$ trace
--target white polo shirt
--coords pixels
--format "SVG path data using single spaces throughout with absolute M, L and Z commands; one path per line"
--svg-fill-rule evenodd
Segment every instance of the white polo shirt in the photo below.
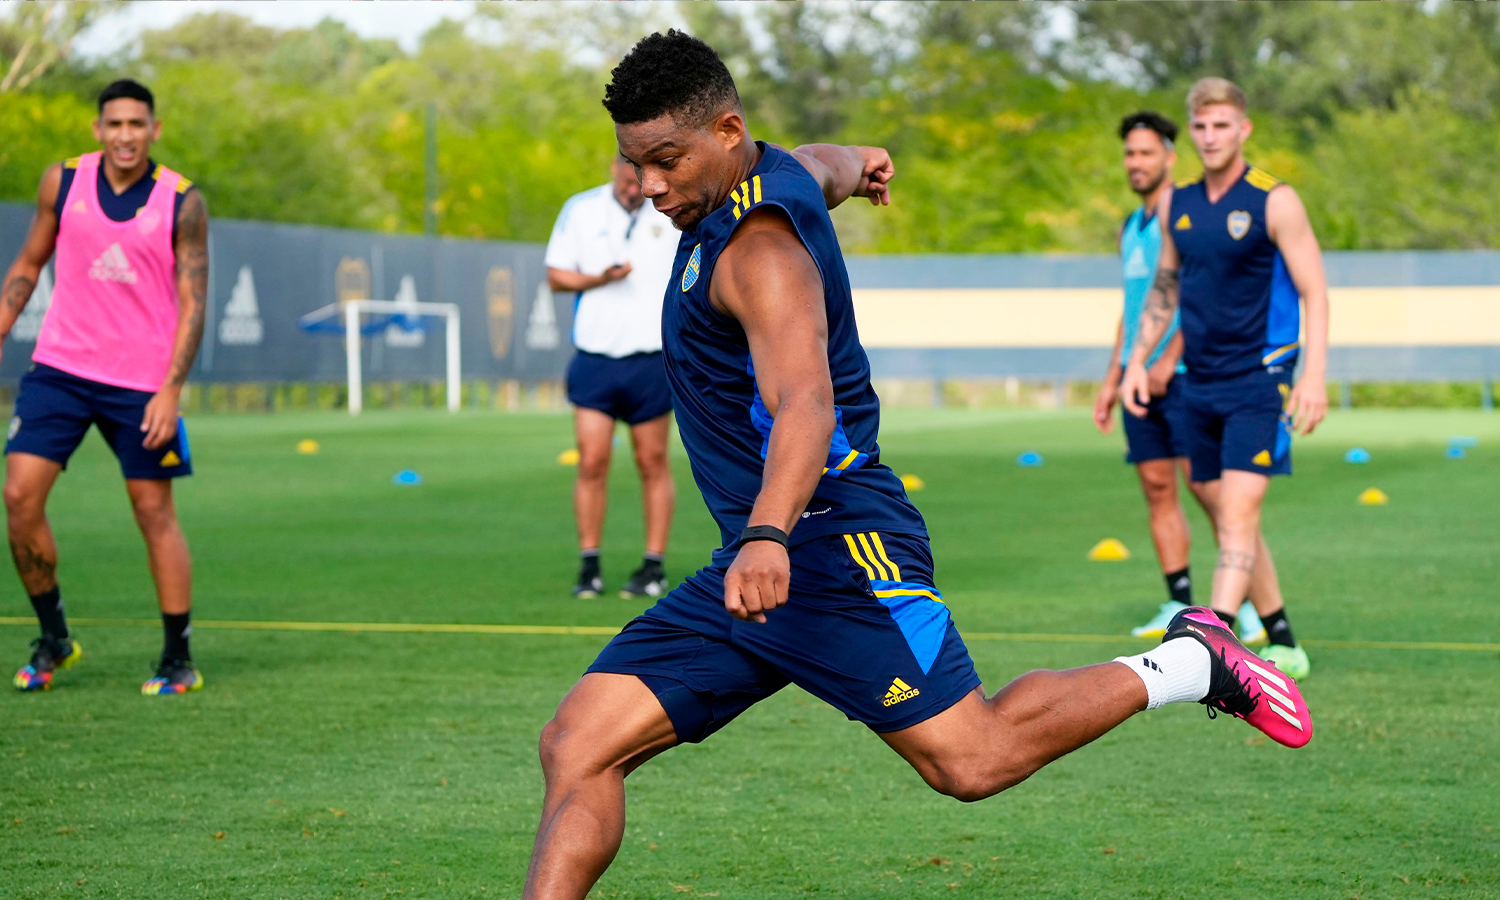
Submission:
M 615 198 L 610 183 L 572 196 L 563 206 L 548 242 L 544 263 L 550 268 L 597 275 L 614 265 L 630 262 L 633 270 L 626 278 L 577 294 L 572 339 L 578 350 L 616 358 L 662 350 L 661 321 L 663 298 L 671 274 L 680 235 L 668 218 L 658 213 L 648 199 L 633 214 L 624 209 Z

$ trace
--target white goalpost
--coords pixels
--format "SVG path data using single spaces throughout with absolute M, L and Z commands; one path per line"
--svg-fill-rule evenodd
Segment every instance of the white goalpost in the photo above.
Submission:
M 449 412 L 457 412 L 460 407 L 461 378 L 460 355 L 460 319 L 458 305 L 450 303 L 410 302 L 359 299 L 343 302 L 345 348 L 347 360 L 348 410 L 351 415 L 359 415 L 362 410 L 361 316 L 369 312 L 393 316 L 439 316 L 446 319 L 446 404 Z

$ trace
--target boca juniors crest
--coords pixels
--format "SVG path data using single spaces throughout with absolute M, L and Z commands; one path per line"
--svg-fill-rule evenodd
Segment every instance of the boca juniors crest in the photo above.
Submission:
M 1248 233 L 1251 223 L 1251 217 L 1248 212 L 1236 210 L 1230 213 L 1227 218 L 1228 231 L 1233 239 L 1240 240 Z
M 701 244 L 695 246 L 685 268 L 682 280 L 681 290 L 686 293 L 696 283 L 701 267 Z

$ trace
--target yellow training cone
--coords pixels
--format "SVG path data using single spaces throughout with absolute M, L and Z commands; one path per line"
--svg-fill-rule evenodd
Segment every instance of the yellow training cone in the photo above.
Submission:
M 1385 505 L 1389 502 L 1389 498 L 1387 494 L 1378 488 L 1371 487 L 1362 492 L 1358 497 L 1358 503 L 1362 505 Z
M 906 474 L 901 476 L 901 481 L 904 487 L 908 491 L 917 491 L 922 490 L 925 486 L 925 482 L 918 476 L 914 474 Z
M 558 463 L 565 466 L 578 466 L 580 459 L 580 452 L 576 449 L 569 449 L 562 452 L 557 459 Z
M 303 439 L 297 445 L 297 453 L 305 455 L 311 455 L 319 452 L 320 446 L 318 442 L 312 439 Z
M 1110 561 L 1118 561 L 1130 558 L 1130 553 L 1123 543 L 1113 538 L 1108 538 L 1099 542 L 1089 551 L 1088 556 L 1089 560 Z

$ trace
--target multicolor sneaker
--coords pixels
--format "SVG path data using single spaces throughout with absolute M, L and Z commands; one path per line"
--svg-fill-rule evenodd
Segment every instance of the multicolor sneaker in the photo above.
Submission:
M 1154 638 L 1163 636 L 1175 616 L 1179 613 L 1189 608 L 1186 604 L 1176 601 L 1167 601 L 1161 605 L 1156 616 L 1146 624 L 1131 629 L 1131 636 L 1145 638 Z
M 1241 606 L 1237 615 L 1236 628 L 1240 642 L 1248 646 L 1265 644 L 1268 638 L 1265 628 L 1252 603 L 1245 601 Z
M 636 570 L 618 593 L 621 599 L 658 598 L 666 592 L 668 582 L 663 569 L 660 563 L 647 563 Z
M 69 639 L 59 640 L 45 636 L 33 640 L 30 645 L 33 650 L 29 663 L 18 670 L 12 681 L 16 689 L 25 692 L 49 690 L 56 670 L 69 668 L 78 662 L 82 655 L 81 645 L 75 640 Z
M 156 674 L 142 685 L 141 691 L 143 695 L 152 696 L 183 694 L 201 689 L 204 684 L 204 679 L 194 667 L 191 660 L 162 658 L 159 663 Z
M 1244 647 L 1210 608 L 1191 607 L 1178 614 L 1167 628 L 1164 641 L 1186 637 L 1197 640 L 1209 650 L 1212 668 L 1208 693 L 1202 701 L 1207 706 L 1211 719 L 1219 710 L 1241 718 L 1279 743 L 1294 748 L 1305 746 L 1312 737 L 1312 721 L 1304 700 L 1292 679 Z
M 1306 678 L 1310 673 L 1310 661 L 1305 651 L 1300 644 L 1289 647 L 1284 645 L 1270 644 L 1260 651 L 1260 657 L 1275 664 L 1280 671 L 1299 681 Z

